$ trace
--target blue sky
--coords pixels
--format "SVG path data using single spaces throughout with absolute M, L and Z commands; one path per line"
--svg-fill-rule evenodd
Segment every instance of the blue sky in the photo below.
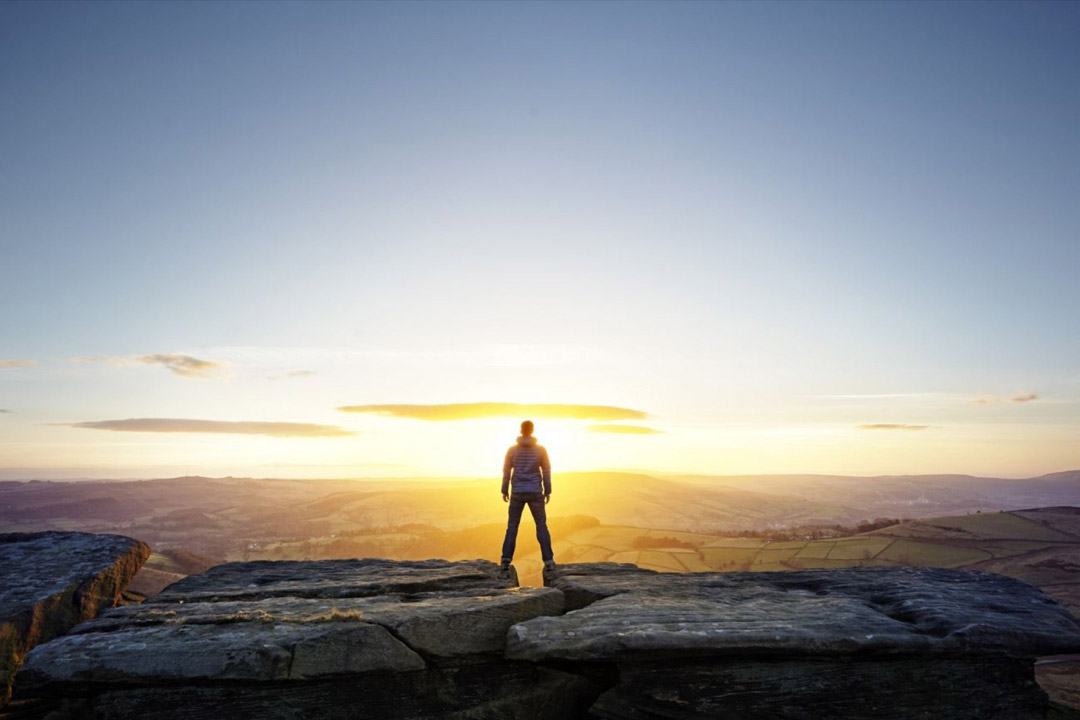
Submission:
M 1080 264 L 1080 8 L 1067 3 L 10 3 L 0 6 L 0 284 L 0 360 L 34 364 L 0 368 L 0 462 L 8 474 L 152 473 L 179 466 L 269 475 L 262 462 L 321 468 L 331 473 L 480 473 L 485 442 L 512 436 L 515 422 L 440 423 L 340 413 L 342 404 L 499 402 L 612 404 L 648 412 L 656 437 L 584 435 L 569 419 L 556 433 L 577 465 L 710 472 L 958 472 L 1032 474 L 1080 466 L 1080 291 L 1074 277 Z M 306 422 L 350 427 L 355 437 L 267 441 L 201 434 L 105 433 L 61 424 L 159 417 L 254 422 Z M 221 365 L 221 373 L 186 375 L 141 357 L 185 355 Z M 445 447 L 445 460 L 417 462 L 415 442 Z M 913 431 L 859 430 L 864 425 L 923 427 Z

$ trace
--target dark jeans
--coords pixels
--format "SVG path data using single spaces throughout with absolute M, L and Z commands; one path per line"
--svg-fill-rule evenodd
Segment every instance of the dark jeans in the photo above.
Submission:
M 502 559 L 506 561 L 512 560 L 515 551 L 517 534 L 524 507 L 528 505 L 536 526 L 536 536 L 541 548 L 542 561 L 547 561 L 553 558 L 550 535 L 546 520 L 546 511 L 543 494 L 538 493 L 529 493 L 525 494 L 511 494 L 509 502 L 509 512 L 508 525 L 502 549 Z

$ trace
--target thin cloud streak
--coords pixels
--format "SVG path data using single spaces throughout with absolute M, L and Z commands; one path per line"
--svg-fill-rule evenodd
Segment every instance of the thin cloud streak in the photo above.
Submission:
M 867 424 L 859 425 L 857 429 L 864 430 L 894 430 L 913 431 L 924 430 L 932 427 L 928 425 L 920 425 L 893 423 L 875 423 L 873 424 Z
M 182 377 L 202 379 L 220 376 L 222 372 L 228 367 L 228 363 L 200 359 L 189 355 L 173 353 L 159 353 L 146 355 L 129 357 L 115 356 L 87 356 L 70 358 L 70 362 L 77 363 L 97 363 L 115 367 L 127 367 L 140 364 L 159 365 L 164 367 L 173 373 Z
M 1008 399 L 1015 403 L 1026 403 L 1041 399 L 1037 393 L 1028 391 L 1020 391 Z M 991 395 L 981 395 L 971 401 L 974 404 L 981 405 L 1000 404 L 1005 402 L 1005 398 L 1001 396 Z
M 35 366 L 35 361 L 29 360 L 11 359 L 0 361 L 0 369 L 17 368 L 27 368 Z
M 341 406 L 336 409 L 344 412 L 367 413 L 428 421 L 450 421 L 500 417 L 512 417 L 542 419 L 619 420 L 635 420 L 647 418 L 647 414 L 642 411 L 612 406 L 568 404 L 531 404 L 480 402 L 424 405 L 414 404 L 384 404 Z
M 179 354 L 154 354 L 138 357 L 139 361 L 146 364 L 161 364 L 175 374 L 185 377 L 202 378 L 216 375 L 228 365 L 223 363 L 199 359 L 191 356 Z
M 112 431 L 170 433 L 200 433 L 266 435 L 276 437 L 340 437 L 356 435 L 355 433 L 337 426 L 289 422 L 235 421 L 220 421 L 196 419 L 156 418 L 134 418 L 130 419 L 97 421 L 62 424 L 71 427 Z
M 654 428 L 643 426 L 619 424 L 595 424 L 589 425 L 586 429 L 590 432 L 616 434 L 629 434 L 642 435 L 665 434 L 665 432 Z

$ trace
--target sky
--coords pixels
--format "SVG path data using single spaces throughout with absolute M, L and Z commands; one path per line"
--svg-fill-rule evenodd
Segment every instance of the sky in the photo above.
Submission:
M 163 477 L 184 474 L 296 477 L 496 476 L 520 421 L 530 416 L 558 471 L 610 469 L 705 475 L 772 473 L 879 474 L 950 473 L 1023 477 L 1080 467 L 1080 5 L 1073 3 L 620 3 L 245 3 L 24 3 L 0 6 L 0 478 Z

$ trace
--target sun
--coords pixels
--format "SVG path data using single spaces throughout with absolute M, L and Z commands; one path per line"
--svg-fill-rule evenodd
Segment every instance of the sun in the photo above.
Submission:
M 553 475 L 557 474 L 557 468 L 580 470 L 588 468 L 588 440 L 584 422 L 569 420 L 546 420 L 536 422 L 534 434 L 539 444 L 546 448 L 553 467 Z

